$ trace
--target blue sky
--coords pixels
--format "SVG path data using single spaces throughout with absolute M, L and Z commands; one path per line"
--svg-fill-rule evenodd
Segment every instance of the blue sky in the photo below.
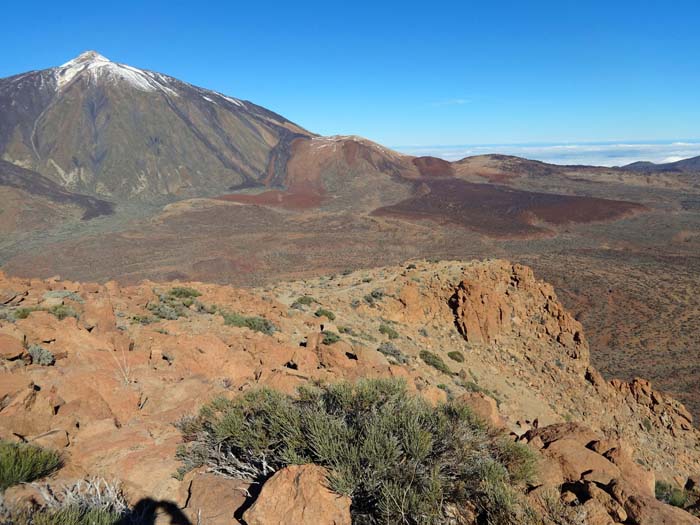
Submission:
M 91 48 L 113 60 L 158 71 L 268 107 L 321 134 L 357 134 L 403 150 L 417 147 L 472 144 L 618 142 L 666 140 L 670 142 L 700 138 L 700 3 L 696 1 L 638 1 L 426 2 L 167 2 L 12 2 L 3 6 L 3 30 L 0 34 L 0 77 L 60 64 Z

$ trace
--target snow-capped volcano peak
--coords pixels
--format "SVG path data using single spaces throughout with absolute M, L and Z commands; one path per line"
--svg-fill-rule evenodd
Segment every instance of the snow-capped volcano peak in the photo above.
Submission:
M 77 77 L 86 74 L 89 81 L 95 81 L 104 80 L 110 82 L 125 82 L 137 90 L 150 92 L 160 90 L 176 95 L 174 91 L 167 86 L 168 78 L 163 75 L 139 69 L 112 61 L 95 51 L 90 50 L 83 53 L 55 69 L 58 89 L 60 90 L 66 87 Z
M 105 57 L 97 52 L 92 50 L 89 50 L 82 53 L 77 57 L 62 65 L 61 68 L 73 67 L 81 65 L 85 65 L 90 63 L 97 62 L 107 63 L 111 61 Z

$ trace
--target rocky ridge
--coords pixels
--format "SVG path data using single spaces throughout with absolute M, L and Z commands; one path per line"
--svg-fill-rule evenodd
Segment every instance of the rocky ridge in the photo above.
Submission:
M 698 523 L 691 515 L 654 500 L 654 480 L 683 484 L 700 470 L 699 434 L 685 408 L 643 380 L 606 382 L 590 363 L 588 345 L 579 322 L 561 307 L 552 286 L 537 280 L 529 268 L 497 260 L 478 262 L 424 262 L 281 284 L 249 291 L 201 283 L 183 283 L 180 290 L 195 289 L 199 296 L 173 300 L 173 285 L 149 282 L 127 287 L 63 281 L 0 277 L 0 438 L 27 441 L 64 450 L 68 462 L 55 482 L 93 475 L 121 478 L 134 501 L 144 497 L 174 502 L 192 519 L 202 511 L 211 514 L 211 523 L 231 523 L 232 515 L 251 523 L 271 523 L 289 501 L 299 502 L 297 510 L 312 506 L 308 493 L 320 483 L 318 472 L 277 473 L 268 483 L 280 484 L 275 491 L 264 488 L 249 510 L 248 486 L 196 470 L 181 481 L 172 476 L 179 466 L 175 454 L 182 437 L 172 423 L 217 395 L 231 396 L 263 384 L 289 393 L 308 381 L 354 380 L 363 377 L 399 377 L 432 402 L 462 396 L 479 415 L 540 452 L 541 480 L 530 492 L 535 501 L 555 490 L 559 501 L 579 504 L 589 523 Z M 229 322 L 233 313 L 257 319 L 256 331 Z M 338 514 L 326 523 L 346 523 L 349 515 L 340 501 L 330 507 Z M 54 364 L 41 360 L 37 347 L 52 355 Z M 212 494 L 236 494 L 223 502 Z M 229 510 L 215 517 L 211 506 Z

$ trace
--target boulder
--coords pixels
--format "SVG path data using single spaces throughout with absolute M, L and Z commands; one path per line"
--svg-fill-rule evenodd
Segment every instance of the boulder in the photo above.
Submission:
M 0 334 L 0 359 L 4 359 L 11 360 L 19 358 L 24 354 L 25 350 L 21 341 L 7 334 Z
M 497 428 L 502 428 L 504 424 L 498 409 L 496 401 L 492 398 L 480 392 L 469 392 L 458 398 L 466 405 L 480 418 L 486 422 L 491 426 Z
M 196 470 L 187 474 L 183 481 L 180 498 L 182 508 L 187 517 L 193 523 L 205 523 L 209 525 L 230 525 L 239 522 L 233 517 L 237 510 L 245 503 L 248 496 L 249 483 L 243 481 L 226 478 L 214 474 Z
M 700 525 L 700 520 L 682 509 L 665 504 L 653 498 L 633 495 L 628 498 L 625 504 L 625 509 L 632 523 L 639 525 Z
M 321 467 L 309 464 L 289 466 L 275 473 L 264 485 L 256 501 L 245 513 L 243 517 L 247 525 L 282 525 L 293 524 L 336 525 L 351 525 L 350 505 L 351 501 L 349 497 L 335 494 L 327 488 L 327 471 Z

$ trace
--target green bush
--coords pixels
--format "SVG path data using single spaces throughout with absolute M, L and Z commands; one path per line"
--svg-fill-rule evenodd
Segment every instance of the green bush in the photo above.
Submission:
M 393 328 L 389 325 L 384 323 L 382 323 L 379 328 L 379 332 L 389 337 L 389 339 L 395 339 L 399 337 L 399 333 Z
M 0 441 L 0 493 L 4 491 L 11 486 L 21 483 L 30 482 L 47 476 L 62 466 L 62 461 L 60 455 L 54 451 L 27 444 L 22 444 Z
M 296 299 L 295 303 L 307 306 L 317 302 L 316 299 L 311 296 L 307 295 L 304 295 Z
M 388 357 L 395 359 L 398 363 L 403 364 L 407 363 L 408 359 L 393 343 L 389 342 L 382 342 L 376 350 Z
M 325 329 L 322 333 L 323 337 L 323 344 L 330 345 L 340 341 L 340 336 L 336 333 L 332 331 L 326 330 Z
M 55 364 L 55 357 L 53 353 L 36 344 L 31 344 L 28 349 L 28 352 L 32 359 L 32 363 L 37 364 L 43 366 L 51 366 Z
M 364 301 L 371 306 L 372 306 L 378 301 L 382 300 L 384 297 L 384 292 L 379 289 L 374 289 L 371 293 L 364 296 Z
M 48 309 L 49 314 L 50 313 L 60 320 L 70 317 L 78 318 L 78 314 L 72 307 L 64 305 L 55 305 Z
M 267 389 L 251 391 L 234 400 L 219 398 L 205 406 L 197 417 L 183 419 L 177 424 L 187 442 L 177 454 L 188 469 L 207 464 L 215 472 L 254 481 L 263 481 L 277 470 L 291 464 L 316 463 L 330 469 L 329 484 L 334 491 L 352 497 L 353 523 L 441 524 L 446 522 L 451 508 L 462 507 L 470 500 L 477 506 L 479 522 L 494 525 L 525 522 L 518 518 L 527 510 L 521 490 L 534 479 L 534 454 L 526 447 L 490 430 L 464 405 L 454 401 L 434 407 L 409 393 L 401 380 L 375 380 L 302 388 L 295 398 Z
M 192 288 L 186 287 L 174 287 L 167 293 L 172 297 L 183 299 L 193 299 L 202 295 L 200 292 Z
M 25 319 L 33 312 L 41 310 L 39 307 L 21 307 L 16 309 L 13 313 L 14 319 Z
M 314 315 L 317 317 L 325 317 L 331 321 L 335 320 L 336 316 L 333 312 L 323 308 L 318 308 Z
M 463 354 L 459 351 L 451 351 L 447 354 L 450 359 L 451 359 L 457 362 L 462 363 L 465 361 Z
M 12 524 L 17 525 L 118 525 L 126 523 L 124 520 L 124 516 L 107 510 L 97 509 L 82 509 L 79 507 L 67 507 L 58 510 L 46 509 L 40 509 L 33 511 L 26 511 L 18 515 L 12 517 Z
M 655 494 L 657 499 L 667 504 L 677 507 L 683 508 L 689 500 L 689 495 L 687 491 L 682 488 L 673 485 L 673 484 L 662 481 L 656 481 L 655 488 Z
M 221 312 L 226 325 L 246 328 L 263 333 L 267 335 L 271 335 L 277 330 L 273 323 L 264 317 L 256 316 L 246 316 L 236 313 Z
M 426 350 L 424 350 L 419 353 L 421 359 L 427 364 L 440 371 L 446 374 L 450 375 L 454 374 L 452 372 L 440 356 Z
M 85 480 L 80 480 L 71 485 L 65 485 L 61 488 L 43 491 L 45 502 L 43 506 L 26 509 L 22 509 L 18 512 L 10 510 L 10 517 L 12 525 L 115 525 L 128 523 L 135 525 L 144 523 L 145 516 L 135 515 L 129 507 L 120 485 L 116 483 L 110 483 L 101 478 L 93 478 Z

